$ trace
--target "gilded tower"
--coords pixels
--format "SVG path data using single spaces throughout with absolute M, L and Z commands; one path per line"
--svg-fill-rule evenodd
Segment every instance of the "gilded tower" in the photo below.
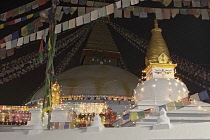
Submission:
M 154 22 L 154 29 L 152 29 L 152 36 L 150 41 L 148 47 L 145 60 L 146 67 L 143 71 L 146 75 L 146 80 L 148 80 L 152 78 L 174 78 L 174 69 L 177 65 L 176 64 L 172 64 L 172 62 L 168 48 L 164 39 L 161 32 L 162 32 L 162 29 L 158 27 L 158 22 L 156 19 Z

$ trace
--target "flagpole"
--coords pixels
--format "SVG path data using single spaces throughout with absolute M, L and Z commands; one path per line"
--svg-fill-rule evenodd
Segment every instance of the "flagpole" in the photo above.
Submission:
M 59 3 L 59 0 L 54 0 L 50 1 L 52 2 L 51 10 L 49 14 L 49 21 L 50 19 L 49 28 L 49 34 L 48 47 L 49 45 L 48 52 L 48 58 L 46 67 L 45 78 L 45 83 L 44 98 L 42 112 L 42 119 L 43 121 L 44 113 L 47 113 L 48 117 L 48 120 L 47 129 L 50 130 L 51 113 L 52 109 L 52 87 L 54 75 L 54 70 L 53 61 L 55 53 L 55 46 L 57 37 L 55 33 L 55 23 L 56 25 L 55 14 L 56 8 Z

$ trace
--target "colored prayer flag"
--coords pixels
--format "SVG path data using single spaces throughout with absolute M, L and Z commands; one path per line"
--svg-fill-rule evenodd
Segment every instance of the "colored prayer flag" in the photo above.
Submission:
M 130 113 L 130 120 L 132 121 L 136 121 L 137 119 L 137 112 L 132 112 L 134 113 Z
M 141 119 L 145 117 L 144 111 L 139 111 L 141 112 L 137 112 L 137 119 Z
M 175 104 L 176 109 L 180 109 L 184 107 L 183 103 L 181 102 L 183 101 L 176 101 L 174 102 Z
M 167 111 L 171 111 L 176 109 L 175 106 L 174 102 L 171 102 L 166 104 L 166 109 Z

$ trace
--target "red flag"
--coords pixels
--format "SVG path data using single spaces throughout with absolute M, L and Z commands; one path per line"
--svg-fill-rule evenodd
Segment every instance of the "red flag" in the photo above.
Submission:
M 42 38 L 40 45 L 39 52 L 37 53 L 40 53 L 44 51 L 44 40 Z

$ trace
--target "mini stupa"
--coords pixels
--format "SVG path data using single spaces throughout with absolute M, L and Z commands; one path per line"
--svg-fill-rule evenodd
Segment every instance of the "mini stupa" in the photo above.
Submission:
M 157 125 L 156 123 L 153 127 L 153 129 L 171 129 L 172 127 L 172 123 L 171 125 L 170 121 L 169 117 L 168 117 L 166 112 L 164 108 L 162 108 L 160 112 L 160 115 L 157 120 Z
M 178 64 L 173 64 L 170 55 L 168 48 L 165 42 L 161 33 L 163 31 L 158 27 L 158 23 L 155 19 L 154 28 L 151 32 L 152 32 L 152 36 L 150 41 L 148 47 L 145 60 L 146 68 L 141 72 L 145 74 L 144 80 L 145 78 L 145 82 L 138 84 L 138 85 L 135 89 L 134 95 L 135 101 L 137 104 L 142 100 L 152 100 L 156 102 L 163 101 L 167 102 L 174 101 L 181 99 L 188 96 L 188 90 L 185 84 L 177 79 L 175 79 L 175 68 Z
M 86 133 L 87 132 L 97 132 L 102 131 L 102 130 L 104 127 L 103 123 L 101 122 L 101 118 L 98 113 L 94 118 L 94 119 L 90 127 L 87 127 Z
M 206 103 L 200 101 L 196 101 L 196 97 L 188 95 L 188 90 L 185 84 L 179 80 L 175 78 L 174 73 L 175 75 L 175 68 L 177 65 L 172 62 L 168 48 L 165 42 L 161 33 L 162 31 L 158 26 L 157 20 L 155 20 L 154 25 L 154 29 L 152 29 L 152 36 L 150 41 L 148 47 L 145 60 L 146 67 L 143 71 L 145 74 L 145 78 L 144 76 L 145 81 L 138 84 L 134 91 L 134 95 L 136 106 L 134 109 L 130 110 L 130 113 L 152 111 L 140 119 L 135 121 L 136 126 L 149 126 L 153 127 L 158 121 L 159 116 L 160 118 L 162 107 L 166 110 L 168 116 L 170 120 L 169 124 L 167 128 L 171 128 L 170 124 L 198 123 L 203 122 L 210 121 L 209 115 L 210 105 Z M 132 124 L 127 122 L 119 126 L 128 126 Z M 163 127 L 154 127 L 161 129 Z

